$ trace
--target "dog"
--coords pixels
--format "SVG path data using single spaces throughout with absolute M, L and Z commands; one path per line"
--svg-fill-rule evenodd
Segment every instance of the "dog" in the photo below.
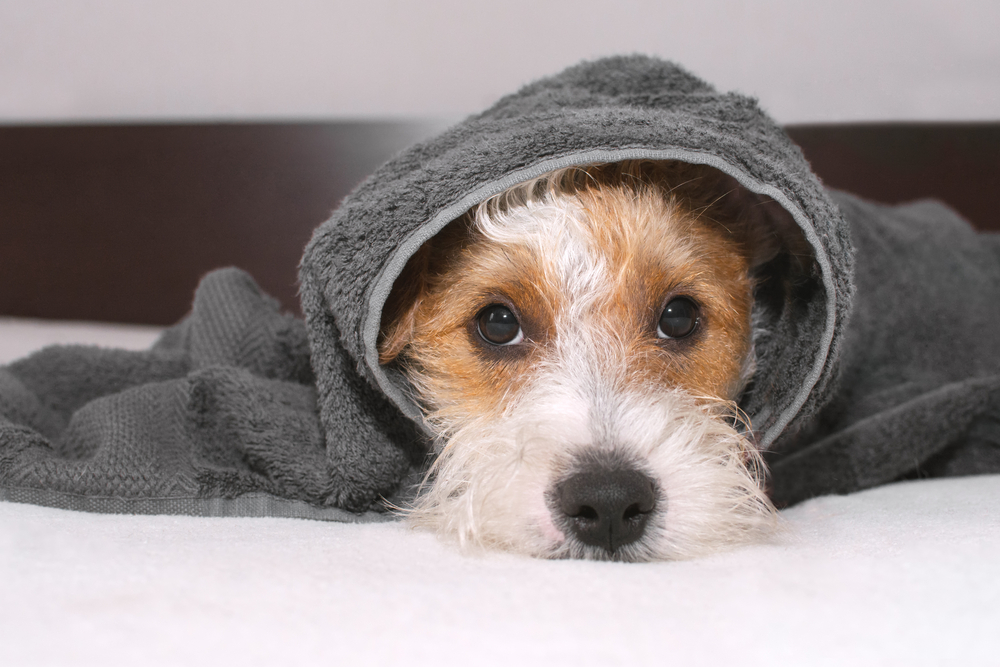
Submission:
M 735 185 L 709 167 L 672 162 L 627 162 L 563 169 L 512 188 L 480 204 L 429 241 L 410 260 L 394 287 L 383 314 L 379 344 L 380 364 L 398 364 L 409 380 L 436 441 L 437 458 L 409 515 L 413 522 L 464 543 L 541 556 L 633 561 L 687 558 L 766 538 L 778 528 L 777 514 L 762 486 L 766 472 L 750 428 L 735 402 L 754 375 L 756 342 L 768 333 L 755 324 L 755 271 L 782 250 L 741 206 Z

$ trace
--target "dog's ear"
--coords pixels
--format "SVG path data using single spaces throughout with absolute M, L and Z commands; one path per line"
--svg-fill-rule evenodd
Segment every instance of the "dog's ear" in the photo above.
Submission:
M 468 213 L 451 222 L 434 236 L 423 244 L 409 260 L 395 282 L 382 311 L 378 344 L 379 361 L 382 365 L 390 363 L 398 358 L 414 340 L 421 309 L 427 307 L 434 292 L 440 288 L 440 279 L 461 255 L 463 249 L 470 241 L 471 219 Z
M 381 319 L 378 346 L 380 364 L 387 364 L 395 360 L 412 341 L 415 333 L 416 315 L 427 293 L 429 267 L 431 251 L 430 243 L 426 243 L 410 258 L 399 277 L 395 281 L 393 288 L 383 308 Z
M 737 216 L 739 233 L 749 258 L 751 271 L 756 271 L 781 256 L 786 256 L 791 266 L 795 266 L 800 273 L 814 261 L 814 251 L 806 239 L 801 229 L 786 209 L 769 197 L 744 191 L 733 199 L 740 200 Z
M 709 166 L 668 162 L 666 170 L 673 182 L 676 193 L 697 211 L 705 213 L 738 239 L 745 251 L 752 273 L 781 256 L 786 254 L 791 262 L 803 268 L 813 260 L 813 251 L 792 216 L 780 205 L 769 197 L 751 192 L 738 183 L 735 179 Z

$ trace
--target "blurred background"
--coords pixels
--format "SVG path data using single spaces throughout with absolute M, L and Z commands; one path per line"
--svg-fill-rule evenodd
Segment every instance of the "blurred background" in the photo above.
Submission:
M 524 83 L 584 59 L 619 53 L 641 52 L 674 59 L 717 86 L 758 96 L 775 118 L 784 123 L 892 120 L 978 120 L 1000 118 L 1000 3 L 995 0 L 842 0 L 826 2 L 795 0 L 509 0 L 485 2 L 477 0 L 0 0 L 0 123 L 115 121 L 373 118 L 453 118 L 481 109 Z
M 368 173 L 396 152 L 527 83 L 580 61 L 611 54 L 641 52 L 675 60 L 719 88 L 753 95 L 790 133 L 826 184 L 889 203 L 933 195 L 951 204 L 981 229 L 1000 228 L 1000 0 L 841 0 L 823 3 L 799 0 L 494 0 L 352 0 L 0 0 L 0 316 L 168 324 L 184 316 L 199 278 L 214 267 L 234 265 L 244 268 L 288 310 L 297 311 L 297 262 L 313 230 Z

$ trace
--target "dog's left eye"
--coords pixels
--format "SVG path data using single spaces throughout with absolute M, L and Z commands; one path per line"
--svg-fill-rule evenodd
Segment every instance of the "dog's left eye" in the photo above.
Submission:
M 686 297 L 676 297 L 666 304 L 658 322 L 657 333 L 658 337 L 676 339 L 683 338 L 691 334 L 697 326 L 699 321 L 698 314 L 698 306 L 690 299 Z
M 512 345 L 521 342 L 524 337 L 518 320 L 515 314 L 507 307 L 499 304 L 493 304 L 483 309 L 477 316 L 478 327 L 480 335 L 488 342 L 495 345 Z

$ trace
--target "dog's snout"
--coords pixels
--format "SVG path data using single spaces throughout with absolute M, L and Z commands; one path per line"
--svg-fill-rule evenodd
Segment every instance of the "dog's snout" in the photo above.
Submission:
M 605 549 L 610 553 L 641 538 L 645 530 L 648 518 L 656 504 L 656 495 L 653 480 L 644 473 L 633 469 L 613 468 L 598 464 L 576 472 L 558 484 L 555 490 L 556 506 L 565 518 L 565 524 L 580 542 Z

